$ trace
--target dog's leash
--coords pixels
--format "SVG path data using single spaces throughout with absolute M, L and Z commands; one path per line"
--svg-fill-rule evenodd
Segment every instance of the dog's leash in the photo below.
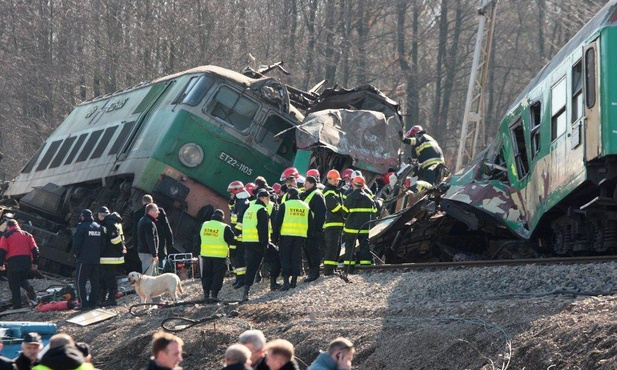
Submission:
M 227 301 L 223 300 L 218 300 L 214 301 L 211 299 L 207 300 L 203 300 L 184 301 L 180 301 L 176 303 L 140 303 L 129 306 L 129 313 L 134 316 L 140 316 L 145 314 L 153 308 L 170 308 L 189 305 L 200 304 L 212 304 L 231 305 L 235 305 L 243 302 L 242 301 L 236 300 L 231 300 Z

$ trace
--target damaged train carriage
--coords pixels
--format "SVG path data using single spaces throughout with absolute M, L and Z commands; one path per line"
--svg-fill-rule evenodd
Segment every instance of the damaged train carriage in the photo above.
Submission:
M 371 243 L 385 251 L 391 262 L 408 262 L 419 259 L 493 258 L 526 257 L 539 253 L 565 255 L 580 253 L 614 253 L 617 246 L 617 106 L 617 90 L 612 82 L 617 78 L 617 1 L 612 0 L 568 42 L 519 95 L 500 123 L 497 136 L 490 146 L 450 180 L 446 193 L 428 197 L 390 220 L 385 221 L 372 232 Z

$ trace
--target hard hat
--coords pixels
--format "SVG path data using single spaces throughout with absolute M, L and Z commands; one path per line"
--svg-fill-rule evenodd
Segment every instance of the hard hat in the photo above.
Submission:
M 282 185 L 278 183 L 274 183 L 272 186 L 273 189 L 276 194 L 279 195 L 281 193 Z
M 405 135 L 406 138 L 410 138 L 421 132 L 422 132 L 426 131 L 420 125 L 416 125 L 412 127 Z
M 389 172 L 383 175 L 383 181 L 385 184 L 389 184 L 390 183 L 390 179 L 392 175 L 396 175 L 395 174 L 394 172 Z
M 354 170 L 350 168 L 347 168 L 343 170 L 342 174 L 342 178 L 345 179 L 351 179 L 354 172 Z
M 354 179 L 359 176 L 359 177 L 363 177 L 363 175 L 361 171 L 359 170 L 354 170 L 351 175 L 351 178 Z
M 359 175 L 360 176 L 355 176 L 353 179 L 353 183 L 354 185 L 363 187 L 365 184 L 365 180 L 363 176 Z
M 290 167 L 286 169 L 285 169 L 282 174 L 280 178 L 280 181 L 284 181 L 289 178 L 292 177 L 296 179 L 298 179 L 300 175 L 298 171 L 295 167 Z
M 337 170 L 333 169 L 327 173 L 327 178 L 329 179 L 340 180 L 341 178 L 340 174 Z
M 408 189 L 416 185 L 418 179 L 415 175 L 414 177 L 406 177 L 404 181 L 404 187 Z
M 318 181 L 320 178 L 320 174 L 318 170 L 316 169 L 309 169 L 306 174 L 306 177 L 312 176 L 315 177 Z
M 245 190 L 244 185 L 241 181 L 237 180 L 236 181 L 232 181 L 228 186 L 227 191 L 230 193 L 235 195 L 236 194 Z
M 245 189 L 252 197 L 254 194 L 254 190 L 256 189 L 256 185 L 253 183 L 248 183 L 245 185 Z

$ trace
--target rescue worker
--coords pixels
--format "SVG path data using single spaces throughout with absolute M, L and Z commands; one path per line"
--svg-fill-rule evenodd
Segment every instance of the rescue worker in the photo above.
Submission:
M 241 181 L 234 181 L 227 187 L 230 194 L 231 224 L 235 237 L 235 245 L 230 245 L 230 256 L 236 278 L 233 284 L 233 289 L 238 289 L 244 286 L 244 282 L 246 270 L 245 253 L 244 245 L 242 242 L 242 234 L 243 226 L 242 221 L 245 211 L 249 208 L 250 204 L 249 199 L 251 195 L 246 190 Z
M 325 242 L 324 239 L 323 226 L 325 221 L 326 209 L 325 200 L 321 190 L 317 188 L 318 180 L 312 176 L 307 176 L 305 183 L 305 190 L 299 197 L 308 204 L 313 217 L 310 226 L 311 231 L 305 244 L 305 254 L 310 272 L 304 282 L 311 282 L 317 280 L 320 275 L 320 264 Z
M 103 206 L 98 209 L 98 219 L 103 228 L 105 243 L 101 252 L 100 265 L 101 280 L 100 299 L 102 306 L 117 306 L 116 298 L 118 287 L 116 276 L 117 271 L 116 267 L 124 263 L 124 256 L 127 251 L 124 242 L 124 238 L 122 226 L 122 219 L 117 212 L 111 213 L 107 207 Z
M 341 236 L 344 224 L 343 198 L 339 185 L 341 177 L 338 171 L 334 169 L 327 172 L 327 183 L 324 190 L 325 206 L 326 206 L 325 223 L 323 223 L 325 248 L 324 255 L 324 275 L 328 276 L 333 274 L 335 269 L 338 264 L 338 259 L 341 247 Z
M 267 248 L 272 247 L 270 241 L 270 233 L 271 227 L 267 207 L 270 200 L 268 192 L 262 189 L 256 193 L 256 202 L 247 209 L 242 219 L 243 230 L 242 237 L 242 242 L 245 248 L 246 273 L 244 280 L 244 291 L 242 301 L 248 300 L 251 287 L 254 281 L 255 276 L 263 260 Z
M 80 218 L 80 222 L 76 227 L 73 237 L 73 242 L 71 252 L 75 257 L 76 267 L 77 292 L 80 304 L 76 309 L 84 310 L 96 308 L 99 296 L 100 264 L 101 252 L 105 244 L 105 240 L 102 226 L 94 221 L 92 211 L 85 209 L 81 213 Z M 90 283 L 90 293 L 88 293 L 86 286 L 88 280 Z
M 260 282 L 263 274 L 264 275 L 268 274 L 270 278 L 270 290 L 273 291 L 280 289 L 281 285 L 277 283 L 277 279 L 281 272 L 281 265 L 279 251 L 273 248 L 268 248 L 264 257 L 264 261 L 262 267 L 258 272 L 256 276 L 256 283 Z M 272 223 L 277 215 L 278 209 L 277 197 L 272 188 L 268 184 L 265 178 L 259 175 L 254 181 L 256 186 L 255 193 L 261 189 L 268 191 L 270 197 L 270 201 L 267 208 L 270 220 Z
M 281 184 L 277 183 L 272 184 L 272 188 L 277 198 L 277 203 L 281 202 L 280 201 L 280 199 L 283 195 L 282 188 Z
M 218 294 L 222 287 L 226 268 L 226 259 L 229 254 L 229 246 L 235 243 L 234 234 L 230 226 L 224 223 L 224 212 L 218 208 L 213 214 L 211 220 L 203 223 L 200 232 L 201 246 L 200 250 L 201 268 L 201 279 L 204 296 L 204 300 L 209 303 L 218 301 Z
M 357 262 L 363 265 L 368 265 L 372 264 L 372 259 L 369 248 L 368 237 L 370 226 L 368 222 L 374 218 L 377 210 L 373 201 L 364 190 L 366 184 L 363 176 L 356 176 L 352 181 L 353 190 L 346 198 L 343 205 L 343 210 L 346 215 L 346 220 L 343 230 L 346 250 L 344 263 L 349 273 L 353 273 Z M 354 259 L 356 239 L 359 243 L 359 250 Z
M 298 181 L 301 177 L 298 171 L 295 167 L 290 167 L 285 169 L 282 174 L 280 180 L 285 181 L 285 185 L 286 189 L 293 188 L 299 189 L 299 193 L 305 189 L 300 189 L 298 186 Z M 282 205 L 287 199 L 287 194 L 284 194 L 280 202 Z M 304 182 L 303 178 L 301 182 Z
M 0 238 L 0 265 L 4 270 L 4 262 L 8 263 L 6 268 L 12 299 L 12 308 L 17 309 L 21 308 L 21 288 L 26 290 L 28 299 L 35 302 L 36 296 L 34 289 L 28 281 L 28 275 L 30 271 L 38 269 L 39 250 L 33 236 L 28 232 L 21 230 L 17 221 L 10 218 L 7 222 L 7 231 Z
M 403 143 L 410 145 L 412 150 L 412 157 L 417 159 L 419 167 L 418 178 L 434 185 L 438 185 L 441 180 L 440 170 L 444 165 L 444 158 L 442 150 L 436 140 L 429 136 L 423 128 L 419 125 L 415 125 L 401 138 Z
M 309 232 L 309 226 L 312 221 L 312 213 L 309 206 L 306 202 L 300 200 L 297 188 L 290 188 L 287 192 L 288 198 L 286 202 L 281 205 L 277 216 L 273 226 L 273 241 L 279 245 L 283 279 L 283 285 L 280 289 L 285 291 L 296 287 L 297 283 L 297 277 L 300 275 L 302 267 L 302 250 L 306 243 Z
M 323 190 L 325 186 L 321 183 L 321 176 L 319 170 L 315 169 L 309 169 L 306 173 L 306 178 L 310 177 L 308 176 L 312 176 L 316 179 L 317 183 L 317 187 L 319 190 Z

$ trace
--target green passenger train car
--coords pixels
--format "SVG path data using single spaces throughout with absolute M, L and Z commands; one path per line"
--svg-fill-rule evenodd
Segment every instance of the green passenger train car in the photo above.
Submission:
M 216 208 L 227 208 L 227 185 L 234 180 L 248 182 L 261 175 L 271 182 L 277 181 L 281 172 L 292 164 L 295 156 L 295 127 L 304 119 L 303 114 L 291 104 L 288 89 L 277 80 L 268 77 L 254 78 L 216 66 L 203 66 L 165 77 L 88 101 L 78 105 L 46 141 L 5 191 L 4 205 L 11 205 L 14 199 L 20 202 L 16 217 L 22 220 L 43 246 L 42 255 L 47 262 L 63 265 L 72 259 L 69 253 L 70 229 L 75 223 L 81 209 L 107 206 L 123 215 L 125 231 L 130 229 L 132 211 L 145 193 L 152 193 L 158 203 L 164 205 L 175 233 L 175 247 L 180 251 L 188 250 L 193 241 L 195 228 Z
M 444 195 L 443 204 L 454 215 L 474 230 L 507 229 L 522 238 L 559 254 L 614 251 L 617 245 L 617 89 L 614 83 L 617 79 L 617 1 L 612 0 L 568 42 L 519 95 L 499 124 L 498 133 L 491 146 L 474 159 L 472 163 L 453 177 L 448 192 Z

